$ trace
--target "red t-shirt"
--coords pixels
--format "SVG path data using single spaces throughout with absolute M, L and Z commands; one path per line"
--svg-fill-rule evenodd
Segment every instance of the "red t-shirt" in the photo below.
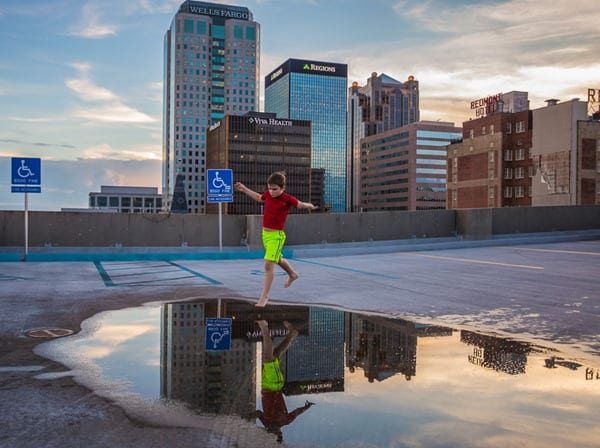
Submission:
M 261 195 L 261 200 L 263 200 L 265 204 L 264 208 L 263 223 L 264 228 L 276 230 L 284 230 L 285 224 L 290 207 L 297 207 L 300 201 L 295 197 L 284 192 L 276 198 L 272 197 L 268 190 Z
M 296 417 L 293 413 L 288 413 L 283 394 L 281 391 L 270 391 L 262 390 L 261 395 L 263 410 L 263 414 L 259 418 L 263 424 L 267 429 L 273 428 L 278 428 L 282 426 L 290 424 Z

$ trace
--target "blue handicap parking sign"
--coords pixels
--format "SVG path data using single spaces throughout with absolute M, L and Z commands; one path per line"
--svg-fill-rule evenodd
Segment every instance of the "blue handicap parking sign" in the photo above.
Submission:
M 41 158 L 35 158 L 13 157 L 11 162 L 12 166 L 12 185 L 41 185 Z
M 226 351 L 230 350 L 231 342 L 231 334 L 232 318 L 206 318 L 206 338 L 205 347 L 207 351 Z
M 41 158 L 12 157 L 11 162 L 11 192 L 16 193 L 41 193 Z
M 207 169 L 207 192 L 208 202 L 233 202 L 233 174 L 231 169 Z

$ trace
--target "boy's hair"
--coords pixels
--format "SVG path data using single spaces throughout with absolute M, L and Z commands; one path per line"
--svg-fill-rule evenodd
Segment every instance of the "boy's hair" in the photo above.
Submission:
M 279 186 L 280 188 L 284 188 L 286 185 L 286 176 L 285 172 L 281 171 L 277 172 L 275 172 L 270 175 L 267 181 L 267 184 L 270 184 Z

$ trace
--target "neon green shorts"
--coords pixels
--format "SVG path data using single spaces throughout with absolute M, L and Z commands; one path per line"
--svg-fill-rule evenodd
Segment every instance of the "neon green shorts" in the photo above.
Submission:
M 276 358 L 272 361 L 263 363 L 262 370 L 261 386 L 262 390 L 279 391 L 283 389 L 284 384 L 284 380 L 283 375 L 280 368 L 280 362 L 279 358 Z
M 286 238 L 285 232 L 281 230 L 277 231 L 273 230 L 268 230 L 262 229 L 262 238 L 265 251 L 264 259 L 278 264 L 282 256 L 282 252 L 283 248 Z

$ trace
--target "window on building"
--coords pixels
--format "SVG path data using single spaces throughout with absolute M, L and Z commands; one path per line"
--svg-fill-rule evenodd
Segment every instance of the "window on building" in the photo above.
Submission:
M 512 161 L 513 159 L 513 151 L 511 150 L 505 150 L 504 153 L 504 161 Z
M 516 167 L 515 170 L 515 179 L 523 179 L 524 177 L 524 167 Z
M 525 125 L 525 121 L 520 121 L 516 123 L 516 127 L 515 132 L 517 133 L 521 133 L 526 131 Z
M 504 189 L 504 198 L 512 198 L 513 190 L 511 186 L 506 186 Z
M 491 124 L 490 127 L 490 134 L 493 135 L 494 133 L 494 124 Z
M 512 179 L 513 175 L 513 171 L 512 168 L 505 168 L 504 171 L 504 179 Z
M 473 139 L 474 137 L 474 129 L 470 129 L 469 132 L 469 138 Z
M 516 198 L 520 198 L 524 197 L 524 186 L 523 186 L 520 185 L 515 187 L 515 196 Z
M 119 207 L 119 198 L 117 197 L 109 197 L 109 206 L 112 207 Z
M 239 40 L 243 39 L 243 27 L 240 25 L 235 25 L 234 28 L 234 38 Z
M 482 135 L 486 135 L 486 128 L 484 125 L 481 129 L 481 133 Z
M 511 134 L 512 132 L 512 123 L 508 122 L 507 124 L 506 122 L 506 134 Z
M 105 196 L 98 196 L 97 199 L 97 206 L 100 207 L 107 207 L 107 197 Z
M 194 21 L 192 20 L 186 20 L 188 19 L 184 20 L 184 32 L 187 33 L 193 33 L 194 31 Z
M 525 149 L 523 148 L 518 148 L 515 152 L 515 160 L 524 160 L 525 158 Z

